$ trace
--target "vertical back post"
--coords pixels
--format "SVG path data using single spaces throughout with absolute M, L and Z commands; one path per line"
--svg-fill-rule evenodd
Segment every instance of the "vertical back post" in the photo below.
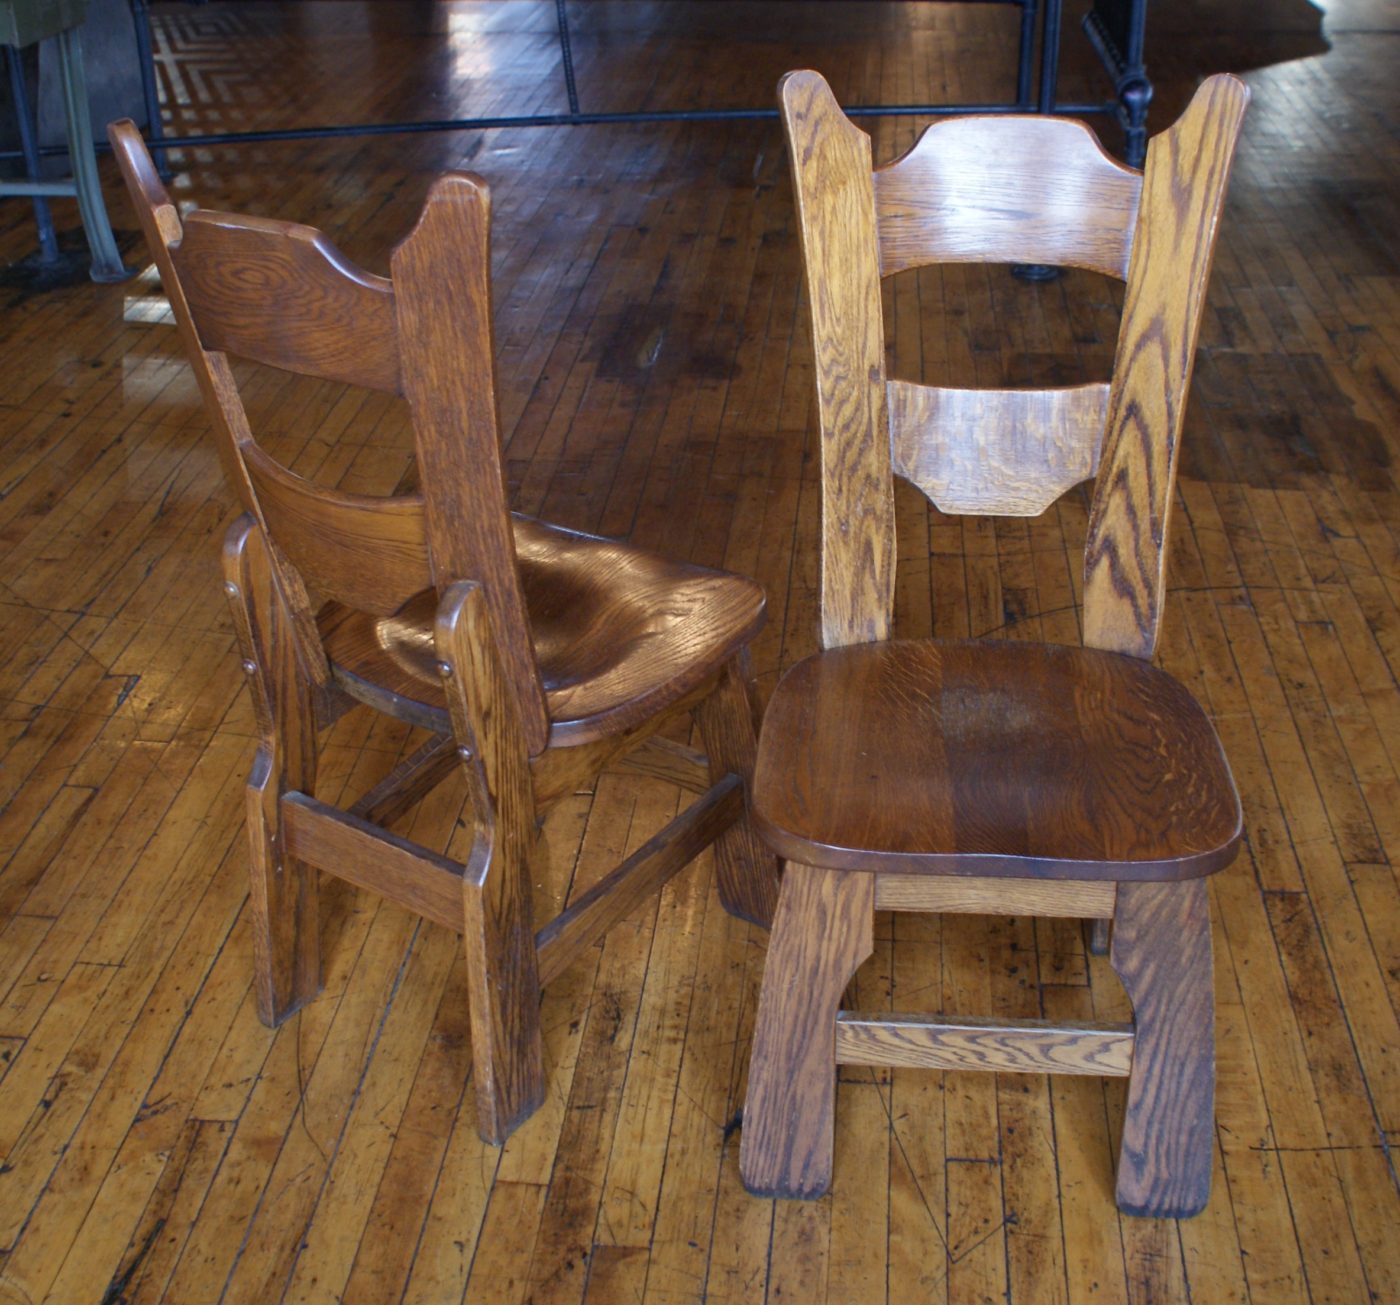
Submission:
M 1103 448 L 1086 542 L 1084 638 L 1085 645 L 1150 659 L 1157 643 L 1164 597 L 1166 549 L 1183 419 L 1222 205 L 1249 91 L 1237 78 L 1222 74 L 1206 80 L 1176 124 L 1150 142 L 1111 387 Z
M 227 480 L 245 510 L 265 529 L 262 513 L 243 458 L 242 447 L 254 443 L 232 371 L 224 354 L 204 349 L 172 257 L 172 249 L 184 237 L 180 216 L 160 179 L 139 130 L 129 118 L 110 123 L 108 136 L 172 311 L 214 431 L 216 448 Z M 328 683 L 330 675 L 304 583 L 274 546 L 268 550 L 268 564 L 287 603 L 291 637 L 306 672 L 318 686 Z
M 894 573 L 894 504 L 870 138 L 846 119 L 826 82 L 816 72 L 800 71 L 785 76 L 778 86 L 798 213 L 815 361 L 822 485 L 821 600 L 821 643 L 827 649 L 888 638 L 892 618 Z
M 416 227 L 394 252 L 391 267 L 396 299 L 404 388 L 412 410 L 420 478 L 424 489 L 432 566 L 439 589 L 458 581 L 480 581 L 531 756 L 546 747 L 549 725 L 519 575 L 500 451 L 490 278 L 490 198 L 485 181 L 467 174 L 446 174 L 434 184 Z

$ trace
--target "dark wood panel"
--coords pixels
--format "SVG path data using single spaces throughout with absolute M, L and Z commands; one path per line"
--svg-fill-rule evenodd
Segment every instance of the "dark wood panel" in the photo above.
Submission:
M 422 496 L 376 497 L 346 494 L 302 480 L 253 445 L 245 446 L 244 461 L 266 522 L 288 559 L 325 598 L 382 617 L 389 617 L 432 582 Z
M 401 383 L 391 284 L 352 265 L 318 229 L 264 218 L 198 210 L 185 217 L 182 240 L 172 255 L 206 348 L 320 378 L 396 392 Z M 270 291 L 278 294 L 279 312 L 272 317 L 261 310 Z
M 828 652 L 798 664 L 779 685 L 765 718 L 753 801 L 759 828 L 783 855 L 842 869 L 942 874 L 1169 879 L 1207 875 L 1233 860 L 1241 834 L 1241 812 L 1224 754 L 1207 717 L 1177 680 L 1136 659 L 1090 650 L 1021 642 L 947 643 L 896 641 Z

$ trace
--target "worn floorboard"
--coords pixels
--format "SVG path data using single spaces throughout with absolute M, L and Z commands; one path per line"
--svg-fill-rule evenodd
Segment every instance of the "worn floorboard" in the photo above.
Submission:
M 1151 6 L 1152 124 L 1169 123 L 1203 73 L 1240 70 L 1254 91 L 1217 259 L 1186 433 L 1162 662 L 1210 707 L 1238 775 L 1249 835 L 1239 862 L 1212 882 L 1220 1055 L 1214 1197 L 1201 1217 L 1181 1224 L 1120 1218 L 1111 1201 L 1123 1082 L 845 1068 L 838 1089 L 835 1191 L 815 1204 L 759 1202 L 739 1184 L 736 1134 L 765 937 L 719 909 L 707 855 L 550 985 L 544 1003 L 548 1099 L 499 1151 L 476 1137 L 463 969 L 454 936 L 343 885 L 323 896 L 324 994 L 274 1034 L 257 1023 L 251 990 L 241 798 L 254 728 L 218 581 L 218 541 L 233 512 L 167 310 L 107 163 L 108 200 L 137 278 L 0 298 L 0 1302 L 771 1302 L 1400 1301 L 1400 1195 L 1391 1150 L 1400 1133 L 1400 252 L 1400 15 L 1388 0 L 1330 0 L 1324 20 L 1303 0 Z M 177 200 L 312 222 L 378 272 L 439 169 L 472 168 L 493 185 L 501 396 L 512 492 L 521 509 L 759 578 L 771 616 L 753 651 L 761 688 L 815 646 L 817 486 L 810 448 L 811 370 L 792 206 L 777 123 L 728 122 L 492 131 L 218 147 L 173 153 Z M 153 7 L 164 120 L 173 132 L 559 110 L 565 103 L 549 3 L 216 3 Z M 585 109 L 763 106 L 788 68 L 819 67 L 845 102 L 1004 99 L 1013 87 L 1013 8 L 935 3 L 575 3 L 570 8 Z M 1102 378 L 1111 358 L 1120 291 L 1090 273 L 1028 286 L 995 267 L 903 274 L 886 288 L 896 372 L 989 385 Z M 947 519 L 900 490 L 898 625 L 904 633 L 1077 640 L 1086 496 L 1076 492 L 1028 522 Z M 1071 922 L 901 915 L 878 919 L 875 954 L 857 979 L 862 1005 L 1059 1019 L 1124 1019 L 1124 993 Z M 266 372 L 248 378 L 256 433 L 300 472 L 361 492 L 388 492 L 410 468 L 406 415 L 389 399 Z M 557 906 L 666 822 L 679 796 L 659 780 L 612 775 L 560 804 L 546 826 L 539 909 Z M 407 730 L 356 710 L 335 726 L 321 774 L 326 799 L 369 787 L 415 744 Z M 414 838 L 440 848 L 461 837 L 462 790 L 449 784 L 402 821 Z M 1062 94 L 1079 102 L 1108 94 L 1067 6 Z M 34 241 L 26 203 L 0 204 L 0 264 L 21 258 Z M 911 145 L 919 123 L 867 119 L 880 160 Z

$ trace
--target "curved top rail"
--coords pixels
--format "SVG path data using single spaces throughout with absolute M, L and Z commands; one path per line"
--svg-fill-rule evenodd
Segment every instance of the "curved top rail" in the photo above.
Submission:
M 905 155 L 873 173 L 882 276 L 934 262 L 1038 263 L 1082 267 L 1125 280 L 1142 187 L 1142 174 L 1111 159 L 1088 126 L 1074 120 L 1023 116 L 974 116 L 933 123 Z

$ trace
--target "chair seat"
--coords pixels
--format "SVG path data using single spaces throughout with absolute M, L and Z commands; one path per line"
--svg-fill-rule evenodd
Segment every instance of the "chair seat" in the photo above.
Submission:
M 753 798 L 755 820 L 766 841 L 788 860 L 827 868 L 892 872 L 1131 880 L 1171 880 L 1204 876 L 1230 863 L 1241 835 L 1241 810 L 1231 774 L 1212 725 L 1188 691 L 1168 674 L 1136 658 L 1089 649 L 1021 642 L 892 641 L 822 652 L 793 667 L 778 685 L 762 726 Z
M 550 745 L 577 745 L 619 733 L 685 696 L 732 657 L 763 626 L 765 601 L 761 586 L 743 577 L 665 559 L 619 542 L 569 531 L 518 514 L 512 518 L 520 573 L 551 724 Z M 350 693 L 376 707 L 437 732 L 450 732 L 446 703 L 436 668 L 433 634 L 438 598 L 434 589 L 414 595 L 394 616 L 378 617 L 331 602 L 317 618 L 335 679 Z

